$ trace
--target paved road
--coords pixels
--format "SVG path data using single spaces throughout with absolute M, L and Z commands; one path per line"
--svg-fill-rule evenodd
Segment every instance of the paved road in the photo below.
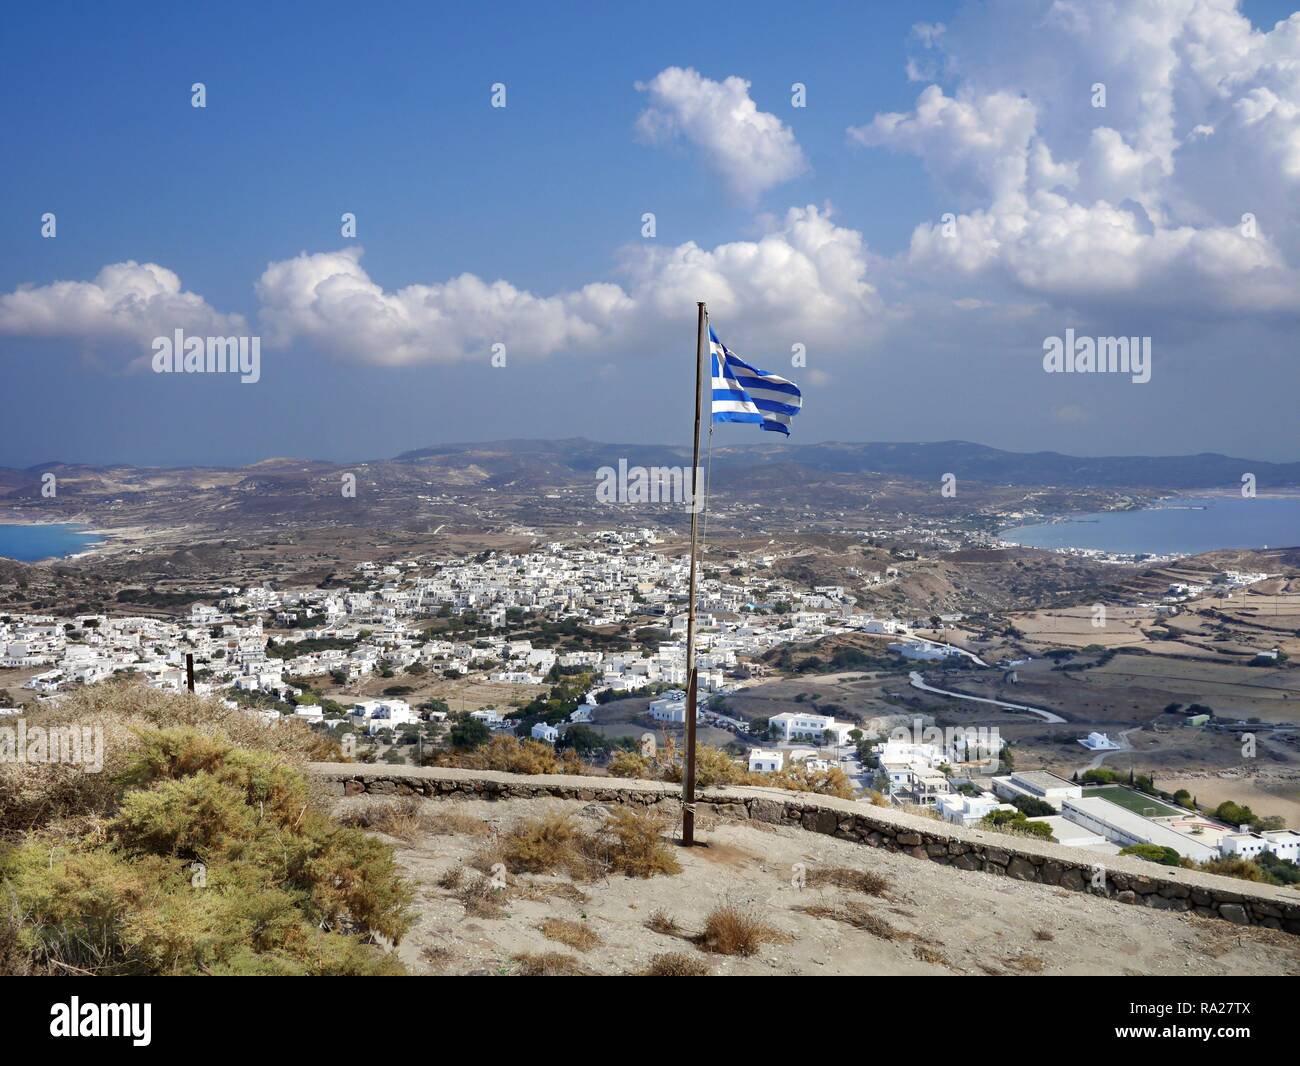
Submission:
M 1043 709 L 990 698 L 977 697 L 941 689 L 928 685 L 918 671 L 910 671 L 909 676 L 912 686 L 925 691 L 958 699 L 993 705 L 1008 709 L 1028 712 L 1052 723 L 1065 723 L 1067 720 L 1054 712 Z

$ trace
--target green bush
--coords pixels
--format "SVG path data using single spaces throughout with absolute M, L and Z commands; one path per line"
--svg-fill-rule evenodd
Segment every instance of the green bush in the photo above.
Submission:
M 1182 856 L 1174 849 L 1170 847 L 1151 844 L 1137 844 L 1124 847 L 1120 850 L 1120 855 L 1131 855 L 1166 866 L 1183 866 Z
M 409 929 L 411 892 L 399 876 L 391 848 L 357 830 L 340 826 L 310 803 L 303 772 L 276 752 L 236 747 L 227 740 L 186 727 L 137 729 L 140 745 L 136 758 L 116 780 L 116 811 L 77 839 L 38 831 L 20 843 L 0 848 L 0 876 L 9 904 L 7 969 L 13 972 L 84 973 L 111 975 L 210 974 L 384 974 L 401 972 L 400 963 L 374 945 L 378 937 L 396 942 Z

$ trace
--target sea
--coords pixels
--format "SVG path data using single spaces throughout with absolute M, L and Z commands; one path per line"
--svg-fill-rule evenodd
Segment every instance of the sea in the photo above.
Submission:
M 84 551 L 90 547 L 101 542 L 101 538 L 86 531 L 84 526 L 73 524 L 37 524 L 17 525 L 0 523 L 0 557 L 25 562 L 64 557 Z
M 1010 528 L 999 533 L 1002 540 L 1024 546 L 1053 549 L 1073 548 L 1090 549 L 1119 554 L 1189 555 L 1229 548 L 1300 547 L 1300 497 L 1227 497 L 1167 499 L 1144 510 L 1084 514 L 1061 521 Z

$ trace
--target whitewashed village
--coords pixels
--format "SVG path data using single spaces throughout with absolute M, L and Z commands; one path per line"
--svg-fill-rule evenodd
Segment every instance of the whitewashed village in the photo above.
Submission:
M 552 746 L 592 718 L 603 701 L 631 693 L 649 694 L 647 728 L 681 727 L 685 720 L 686 556 L 668 557 L 655 551 L 655 532 L 596 532 L 597 549 L 554 542 L 527 554 L 485 552 L 472 559 L 359 564 L 347 589 L 221 588 L 210 603 L 195 603 L 181 620 L 99 615 L 0 615 L 0 669 L 32 672 L 23 685 L 39 702 L 56 701 L 73 689 L 127 674 L 156 689 L 177 693 L 192 689 L 274 724 L 287 716 L 344 738 L 348 749 L 401 762 L 446 732 L 449 716 L 478 722 L 493 734 L 516 734 Z M 797 768 L 805 774 L 839 772 L 858 802 L 898 804 L 956 824 L 1022 832 L 1105 855 L 1137 846 L 1196 863 L 1229 856 L 1300 859 L 1300 834 L 1280 824 L 1236 825 L 1143 793 L 1095 770 L 1081 783 L 1041 770 L 1001 773 L 1003 746 L 996 729 L 939 730 L 917 721 L 875 737 L 836 717 L 800 709 L 755 724 L 725 714 L 725 698 L 764 673 L 759 657 L 774 647 L 857 631 L 899 638 L 886 644 L 892 654 L 925 664 L 959 656 L 987 665 L 966 650 L 913 634 L 925 621 L 872 617 L 838 585 L 801 589 L 768 573 L 773 559 L 759 555 L 704 581 L 698 606 L 699 720 L 730 732 L 749 750 L 736 761 L 753 782 Z M 525 700 L 460 712 L 439 699 L 413 705 L 400 690 L 347 702 L 316 697 L 303 683 L 322 678 L 341 685 L 409 673 L 485 681 L 527 690 L 579 673 L 590 681 L 566 721 L 521 725 L 515 709 Z M 662 639 L 632 650 L 559 650 L 504 634 L 526 621 L 598 629 L 636 619 Z M 442 639 L 425 630 L 431 619 L 469 620 L 475 628 L 463 639 Z M 1089 751 L 1114 750 L 1118 745 L 1096 732 L 1078 740 Z M 1171 586 L 1164 602 L 1175 605 L 1206 590 Z M 1227 581 L 1240 587 L 1267 575 L 1233 573 Z

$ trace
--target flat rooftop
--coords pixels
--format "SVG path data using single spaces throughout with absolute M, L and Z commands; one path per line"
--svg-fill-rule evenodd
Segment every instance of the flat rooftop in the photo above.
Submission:
M 1015 772 L 1011 775 L 1012 783 L 1043 791 L 1062 788 L 1077 787 L 1070 781 L 1045 770 L 1033 770 L 1035 771 Z
M 1108 800 L 1098 797 L 1068 798 L 1063 801 L 1063 809 L 1075 808 L 1125 833 L 1153 844 L 1172 848 L 1183 856 L 1192 857 L 1200 851 L 1215 851 L 1215 845 L 1175 831 L 1160 823 L 1130 811 Z

